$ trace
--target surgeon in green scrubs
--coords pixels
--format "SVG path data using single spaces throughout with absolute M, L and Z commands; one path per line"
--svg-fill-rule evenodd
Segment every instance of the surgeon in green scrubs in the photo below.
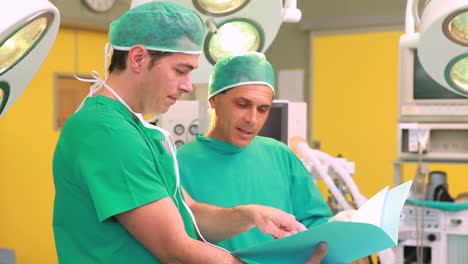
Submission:
M 94 71 L 92 81 L 91 91 L 77 112 L 66 121 L 56 147 L 53 160 L 53 171 L 55 190 L 53 225 L 58 261 L 62 264 L 106 264 L 203 263 L 243 263 L 227 251 L 199 240 L 203 236 L 208 241 L 214 242 L 223 240 L 248 230 L 256 226 L 269 235 L 282 237 L 305 230 L 304 226 L 295 220 L 294 216 L 274 208 L 260 205 L 244 205 L 226 208 L 201 203 L 192 199 L 180 185 L 173 138 L 164 130 L 148 123 L 142 115 L 164 113 L 183 93 L 192 92 L 190 72 L 197 67 L 205 29 L 200 19 L 190 10 L 172 2 L 155 1 L 140 5 L 128 11 L 110 25 L 109 35 L 110 49 L 106 49 L 106 58 L 112 54 L 108 78 L 103 79 Z M 318 263 L 326 251 L 318 249 L 309 263 Z M 197 226 L 201 233 L 196 234 Z
M 267 118 L 275 91 L 274 70 L 262 53 L 250 52 L 242 55 L 226 57 L 219 60 L 215 65 L 209 82 L 208 95 L 212 119 L 208 132 L 181 147 L 178 152 L 182 183 L 193 198 L 199 201 L 226 207 L 253 203 L 275 207 L 290 213 L 306 226 L 310 227 L 328 221 L 331 216 L 331 212 L 313 181 L 312 177 L 294 153 L 284 144 L 274 139 L 257 135 Z M 264 234 L 255 228 L 249 231 L 216 244 L 230 250 L 238 250 L 272 239 L 272 237 Z

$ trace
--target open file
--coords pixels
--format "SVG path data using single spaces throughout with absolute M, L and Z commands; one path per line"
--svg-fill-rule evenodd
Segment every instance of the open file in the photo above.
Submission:
M 321 263 L 325 264 L 348 263 L 377 252 L 397 245 L 400 215 L 413 181 L 408 181 L 390 190 L 388 186 L 383 189 L 361 206 L 353 216 L 351 222 L 330 222 L 319 225 L 302 232 L 281 239 L 265 242 L 246 249 L 236 251 L 232 253 L 247 262 L 275 264 L 296 263 L 301 264 L 307 261 L 313 253 L 318 244 L 322 241 L 328 242 L 328 253 Z

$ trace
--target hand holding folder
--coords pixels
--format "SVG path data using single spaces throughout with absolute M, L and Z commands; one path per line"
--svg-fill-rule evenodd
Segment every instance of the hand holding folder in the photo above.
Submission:
M 377 252 L 397 245 L 400 214 L 409 192 L 412 181 L 408 181 L 390 190 L 388 186 L 383 189 L 361 206 L 353 216 L 351 222 L 330 222 L 319 225 L 302 232 L 281 239 L 265 242 L 249 248 L 236 251 L 232 253 L 247 262 L 252 261 L 256 263 L 280 264 L 291 263 L 303 264 L 308 260 L 320 242 L 325 241 L 328 245 L 328 253 L 321 263 L 325 264 L 348 263 Z

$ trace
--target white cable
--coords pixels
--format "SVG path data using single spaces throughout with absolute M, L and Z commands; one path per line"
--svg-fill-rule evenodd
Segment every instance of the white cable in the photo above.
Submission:
M 417 251 L 417 264 L 423 264 L 424 252 L 424 220 L 425 202 L 426 190 L 425 185 L 425 181 L 423 181 L 424 187 L 422 189 L 422 193 L 421 198 L 422 204 L 420 210 L 415 210 L 416 229 L 417 245 L 416 249 Z M 427 143 L 429 136 L 429 132 L 426 132 L 422 137 L 420 132 L 418 135 L 418 165 L 417 172 L 416 176 L 419 177 L 423 176 L 425 180 L 427 170 L 425 166 L 422 162 L 423 151 L 426 151 Z M 421 225 L 419 225 L 418 215 L 420 211 L 421 221 Z
M 346 170 L 337 160 L 337 158 L 333 157 L 330 155 L 321 151 L 312 149 L 310 150 L 320 159 L 324 161 L 331 166 L 336 173 L 343 179 L 351 193 L 353 197 L 357 203 L 358 206 L 360 206 L 366 202 L 367 200 L 359 191 L 357 186 L 351 176 Z
M 307 159 L 311 162 L 313 167 L 315 167 L 319 175 L 324 181 L 330 191 L 337 200 L 338 203 L 342 206 L 344 210 L 352 209 L 351 205 L 348 203 L 342 193 L 338 190 L 333 181 L 324 168 L 324 167 L 320 162 L 312 150 L 307 144 L 302 142 L 297 144 L 297 148 L 304 156 Z
M 351 176 L 337 160 L 336 158 L 326 153 L 322 152 L 318 150 L 312 150 L 318 157 L 322 159 L 327 161 L 333 169 L 344 181 L 351 193 L 358 206 L 360 206 L 366 202 L 367 200 L 359 191 L 357 186 Z
M 179 197 L 180 197 L 184 207 L 185 207 L 189 214 L 191 218 L 195 229 L 197 234 L 203 242 L 204 242 L 212 246 L 232 254 L 231 252 L 226 249 L 219 246 L 213 244 L 209 242 L 204 238 L 199 229 L 197 223 L 196 225 L 196 220 L 194 215 L 192 211 L 189 207 L 184 201 L 184 197 L 183 199 L 182 194 L 180 191 L 180 189 L 178 189 Z
M 168 144 L 171 152 L 173 155 L 174 167 L 176 179 L 176 186 L 174 200 L 176 201 L 176 205 L 178 208 L 177 198 L 175 197 L 178 193 L 183 205 L 186 209 L 190 216 L 192 220 L 192 222 L 197 234 L 200 238 L 204 242 L 219 249 L 223 250 L 231 254 L 231 252 L 223 248 L 213 244 L 207 241 L 203 236 L 200 231 L 193 213 L 189 206 L 184 202 L 184 198 L 181 191 L 180 182 L 180 175 L 176 152 L 177 152 L 175 145 L 173 136 L 170 133 L 169 136 L 170 140 L 172 140 L 172 143 Z
M 344 181 L 346 184 L 358 206 L 359 207 L 364 204 L 367 200 L 359 191 L 357 186 L 349 173 L 347 173 L 345 169 L 341 166 L 340 167 L 336 159 L 332 161 L 331 165 L 333 169 L 337 172 Z
M 419 11 L 418 10 L 419 0 L 414 0 L 412 6 L 412 13 L 414 21 L 414 26 L 418 29 L 419 29 L 420 23 Z
M 415 215 L 416 237 L 416 260 L 418 264 L 422 264 L 424 256 L 424 216 L 425 206 L 426 186 L 425 179 L 428 169 L 426 165 L 422 162 L 423 155 L 427 150 L 427 146 L 429 138 L 429 130 L 418 130 L 418 142 L 418 159 L 417 170 L 415 176 L 414 182 L 415 182 L 413 193 L 413 198 L 417 200 L 421 200 L 422 204 L 421 206 L 415 206 Z M 421 216 L 421 220 L 419 219 Z
M 405 15 L 405 34 L 413 34 L 415 30 L 415 26 L 413 10 L 414 2 L 418 0 L 407 0 L 407 3 Z
M 427 146 L 429 138 L 429 130 L 423 129 L 419 129 L 418 132 L 418 149 L 420 150 L 421 154 L 427 152 Z M 422 155 L 421 158 L 422 160 Z

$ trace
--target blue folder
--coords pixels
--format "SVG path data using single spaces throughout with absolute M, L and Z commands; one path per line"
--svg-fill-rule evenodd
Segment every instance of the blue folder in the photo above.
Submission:
M 321 264 L 329 264 L 348 263 L 377 252 L 397 245 L 400 214 L 411 187 L 412 181 L 408 181 L 390 190 L 386 187 L 361 206 L 354 215 L 351 222 L 330 222 L 319 225 L 302 232 L 281 239 L 265 242 L 246 249 L 234 251 L 234 255 L 249 263 L 288 264 L 302 264 L 308 260 L 320 242 L 325 240 L 328 244 L 328 252 Z

